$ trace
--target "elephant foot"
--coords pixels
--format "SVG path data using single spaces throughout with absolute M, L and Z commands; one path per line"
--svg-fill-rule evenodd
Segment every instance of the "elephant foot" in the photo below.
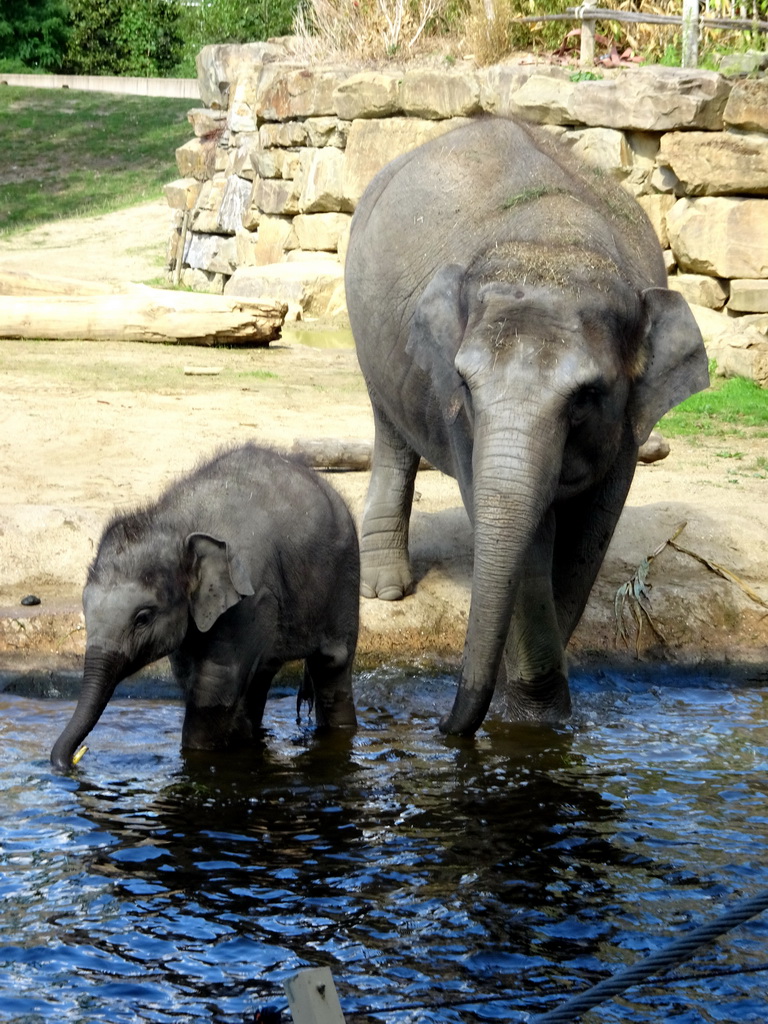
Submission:
M 558 670 L 549 675 L 535 680 L 508 680 L 503 692 L 503 704 L 506 715 L 513 721 L 547 724 L 557 724 L 566 721 L 570 716 L 572 711 L 569 687 L 567 677 Z
M 379 564 L 367 564 L 363 558 L 361 566 L 361 595 L 366 598 L 378 598 L 385 601 L 399 601 L 412 592 L 413 588 L 413 581 L 408 560 L 389 563 L 385 565 Z

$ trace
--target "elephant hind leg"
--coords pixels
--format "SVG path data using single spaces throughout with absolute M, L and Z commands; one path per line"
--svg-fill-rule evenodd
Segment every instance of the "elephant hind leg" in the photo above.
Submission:
M 375 435 L 371 477 L 362 521 L 360 549 L 361 571 L 361 592 L 364 597 L 398 601 L 411 592 L 413 585 L 408 549 L 409 525 L 419 455 L 407 444 L 382 412 L 374 407 Z
M 313 693 L 316 722 L 319 729 L 354 729 L 357 724 L 352 687 L 352 666 L 354 655 L 354 647 L 342 641 L 334 641 L 325 644 L 306 659 L 304 678 L 299 697 Z

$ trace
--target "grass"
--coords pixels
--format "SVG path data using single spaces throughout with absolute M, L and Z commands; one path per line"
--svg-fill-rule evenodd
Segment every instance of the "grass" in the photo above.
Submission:
M 694 437 L 698 436 L 719 437 L 768 437 L 768 390 L 760 388 L 755 382 L 742 378 L 715 378 L 709 389 L 692 396 L 668 413 L 661 421 L 660 430 L 666 436 Z M 738 453 L 724 452 L 721 457 L 738 458 Z
M 106 212 L 160 197 L 163 185 L 178 176 L 173 152 L 192 137 L 186 115 L 191 103 L 187 100 L 6 86 L 0 89 L 0 213 L 0 233 L 8 233 L 65 217 Z

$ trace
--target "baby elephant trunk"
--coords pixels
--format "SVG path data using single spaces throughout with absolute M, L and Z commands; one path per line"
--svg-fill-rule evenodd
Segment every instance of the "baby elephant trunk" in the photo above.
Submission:
M 54 744 L 51 753 L 51 762 L 55 768 L 65 771 L 71 769 L 73 756 L 84 740 L 97 723 L 121 678 L 120 667 L 122 660 L 116 653 L 105 651 L 99 648 L 88 647 L 86 651 L 82 686 L 77 705 L 69 722 Z

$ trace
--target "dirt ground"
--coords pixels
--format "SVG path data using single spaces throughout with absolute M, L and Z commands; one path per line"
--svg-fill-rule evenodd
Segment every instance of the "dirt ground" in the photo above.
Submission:
M 117 343 L 1 342 L 2 402 L 0 413 L 0 670 L 76 667 L 85 642 L 79 594 L 105 518 L 114 510 L 153 497 L 163 484 L 224 444 L 247 440 L 289 448 L 297 438 L 372 439 L 372 418 L 353 349 L 314 347 L 318 334 L 310 327 L 264 349 L 230 350 Z M 627 507 L 571 651 L 576 662 L 622 663 L 634 660 L 747 663 L 768 676 L 768 473 L 756 461 L 768 448 L 765 439 L 673 441 L 668 459 L 638 468 Z M 456 663 L 461 652 L 469 602 L 471 536 L 454 481 L 432 471 L 419 474 L 411 544 L 418 581 L 416 593 L 402 602 L 362 601 L 361 665 L 392 658 L 424 666 Z M 150 282 L 161 276 L 170 218 L 161 201 L 110 215 L 48 225 L 0 242 L 0 267 L 62 276 Z M 675 542 L 688 552 L 666 546 L 652 561 L 648 575 L 652 627 L 646 618 L 640 639 L 628 606 L 623 615 L 627 638 L 616 641 L 615 591 L 684 522 L 688 523 Z M 369 474 L 339 471 L 330 477 L 360 518 Z M 28 608 L 19 603 L 29 593 L 40 597 L 41 604 Z

